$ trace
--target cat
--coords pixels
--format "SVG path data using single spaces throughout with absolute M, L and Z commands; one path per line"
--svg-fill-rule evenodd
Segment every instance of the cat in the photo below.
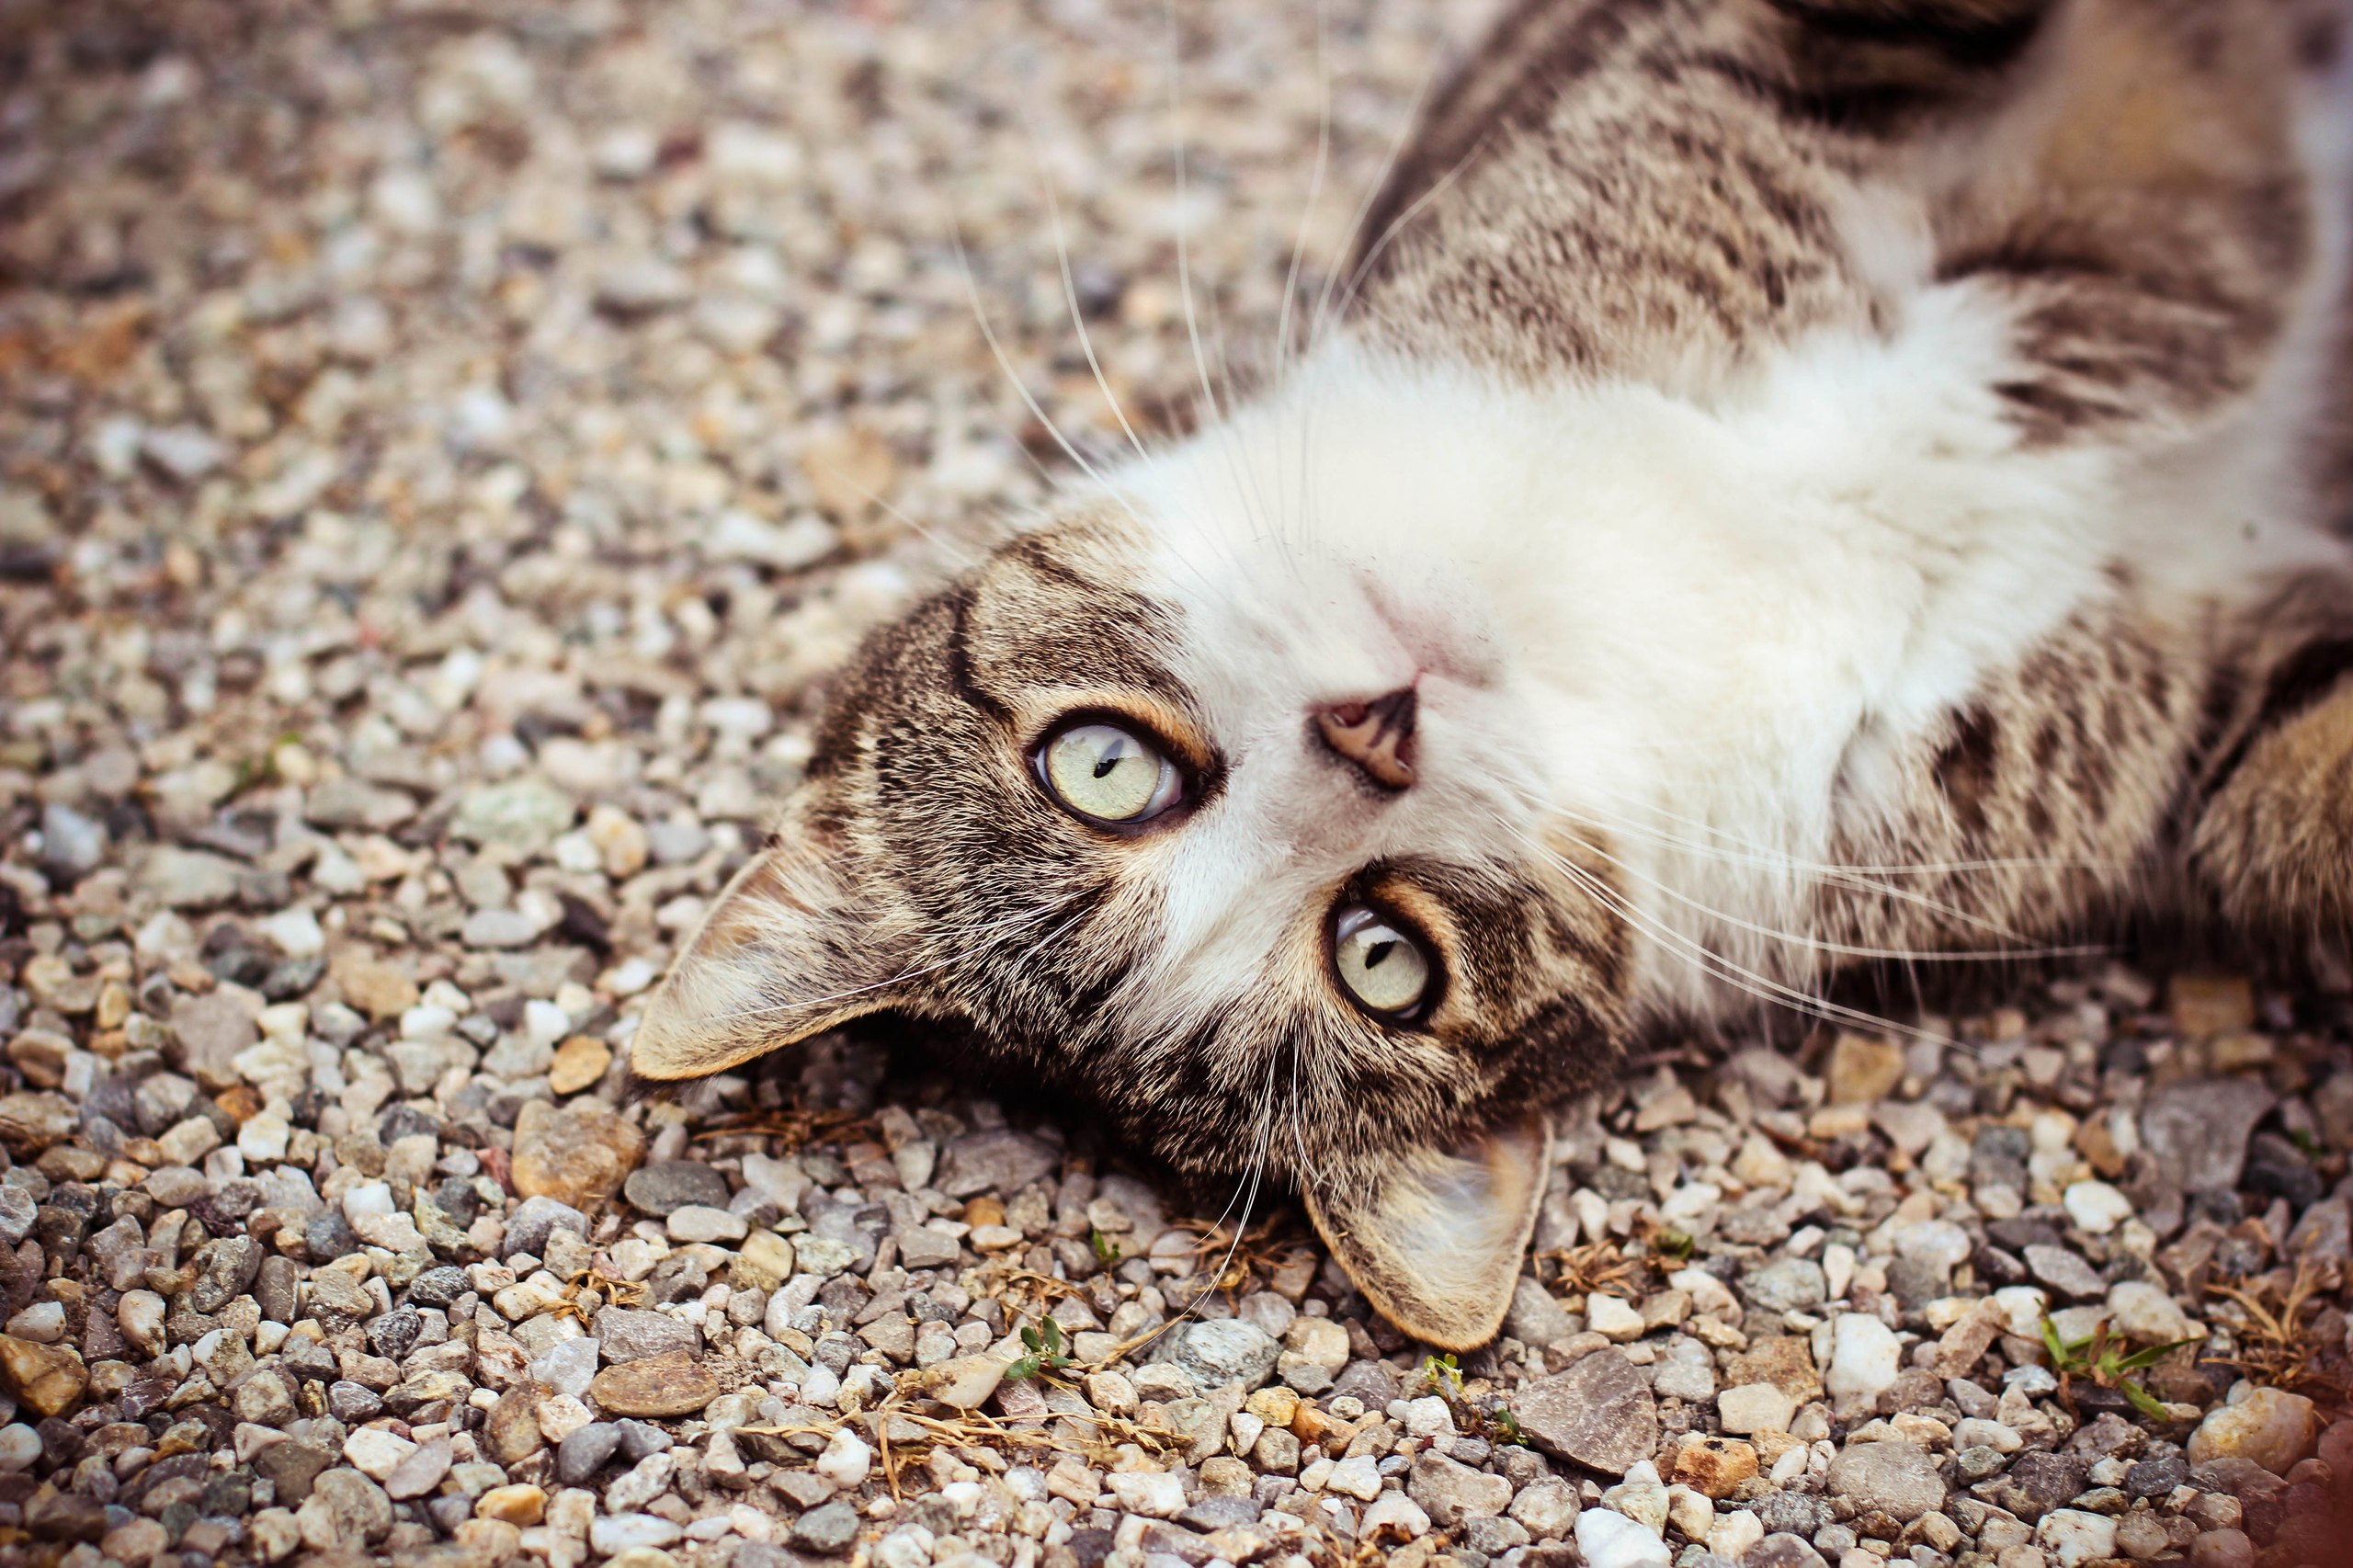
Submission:
M 1824 984 L 1852 964 L 2028 947 L 2147 908 L 2213 909 L 2250 936 L 2337 940 L 2353 906 L 2353 331 L 2347 14 L 2332 0 L 1523 0 L 1434 100 L 1371 208 L 1337 308 L 1277 385 L 1177 441 L 1066 487 L 1053 511 L 870 639 L 839 682 L 806 777 L 642 1013 L 631 1061 L 650 1080 L 710 1074 L 877 1010 L 957 1023 L 990 1062 L 1074 1090 L 1127 1142 L 1188 1173 L 1288 1181 L 1353 1282 L 1402 1330 L 1447 1349 L 1488 1341 L 1507 1309 L 1548 1171 L 1547 1106 L 1603 1078 L 1644 1028 L 1775 999 L 1824 1012 Z

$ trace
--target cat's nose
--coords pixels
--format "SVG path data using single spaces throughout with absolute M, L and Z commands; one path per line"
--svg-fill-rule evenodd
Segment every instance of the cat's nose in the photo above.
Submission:
M 1415 735 L 1417 699 L 1415 687 L 1409 685 L 1371 700 L 1345 702 L 1324 707 L 1315 713 L 1315 727 L 1323 742 L 1335 755 L 1356 766 L 1367 778 L 1384 790 L 1402 790 L 1415 782 Z

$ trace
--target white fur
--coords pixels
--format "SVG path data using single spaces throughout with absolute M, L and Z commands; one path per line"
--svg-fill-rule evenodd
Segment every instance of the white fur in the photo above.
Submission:
M 1635 907 L 1643 1001 L 1706 1013 L 1738 996 L 1692 957 L 1702 949 L 1777 981 L 1808 982 L 1809 952 L 1758 934 L 1797 923 L 1809 867 L 1830 857 L 1833 800 L 1864 814 L 1887 807 L 1881 758 L 1933 733 L 1974 690 L 2112 587 L 2103 566 L 2127 561 L 2185 626 L 2330 548 L 2307 521 L 2291 457 L 2318 365 L 2291 354 L 2242 416 L 2151 449 L 2021 449 L 1990 387 L 2004 379 L 2007 325 L 1997 296 L 1928 280 L 1915 213 L 1859 213 L 1902 310 L 1890 335 L 1826 334 L 1788 349 L 1707 401 L 1639 385 L 1507 388 L 1450 366 L 1399 363 L 1342 338 L 1324 347 L 1271 399 L 1176 449 L 1110 474 L 1109 486 L 1151 533 L 1153 589 L 1184 612 L 1176 661 L 1233 767 L 1223 796 L 1146 852 L 1162 861 L 1171 929 L 1155 971 L 1132 977 L 1130 1003 L 1174 1020 L 1303 968 L 1270 960 L 1263 936 L 1273 915 L 1294 942 L 1316 944 L 1336 888 L 1370 860 L 1415 853 L 1467 861 L 1522 858 L 1551 816 L 1608 834 Z M 1304 721 L 1317 704 L 1380 695 L 1420 677 L 1420 779 L 1400 797 L 1373 800 L 1312 743 Z M 2304 304 L 2313 322 L 2336 295 L 2343 222 L 2330 214 L 2329 266 Z M 1719 853 L 1677 847 L 1704 835 Z

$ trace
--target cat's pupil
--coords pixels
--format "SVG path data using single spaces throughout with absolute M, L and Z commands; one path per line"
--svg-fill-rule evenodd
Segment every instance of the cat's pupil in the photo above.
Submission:
M 1393 941 L 1385 941 L 1378 944 L 1370 949 L 1365 961 L 1365 966 L 1368 970 L 1377 968 L 1387 960 L 1396 945 Z
M 1094 769 L 1094 777 L 1098 779 L 1103 778 L 1127 759 L 1119 743 L 1114 743 L 1107 751 Z

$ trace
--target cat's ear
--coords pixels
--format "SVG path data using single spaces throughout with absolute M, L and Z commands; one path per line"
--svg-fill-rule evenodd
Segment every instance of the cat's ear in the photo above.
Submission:
M 1472 1349 L 1494 1338 L 1509 1306 L 1550 1168 L 1550 1121 L 1540 1113 L 1489 1129 L 1452 1150 L 1427 1148 L 1391 1156 L 1350 1192 L 1308 1190 L 1305 1206 L 1317 1230 L 1354 1282 L 1382 1313 L 1415 1338 L 1448 1350 Z
M 704 1076 L 792 1044 L 851 1019 L 906 1002 L 899 958 L 876 929 L 877 923 L 839 880 L 825 844 L 803 825 L 790 824 L 732 881 L 681 952 L 643 1013 L 630 1049 L 630 1067 L 643 1079 L 674 1080 Z

